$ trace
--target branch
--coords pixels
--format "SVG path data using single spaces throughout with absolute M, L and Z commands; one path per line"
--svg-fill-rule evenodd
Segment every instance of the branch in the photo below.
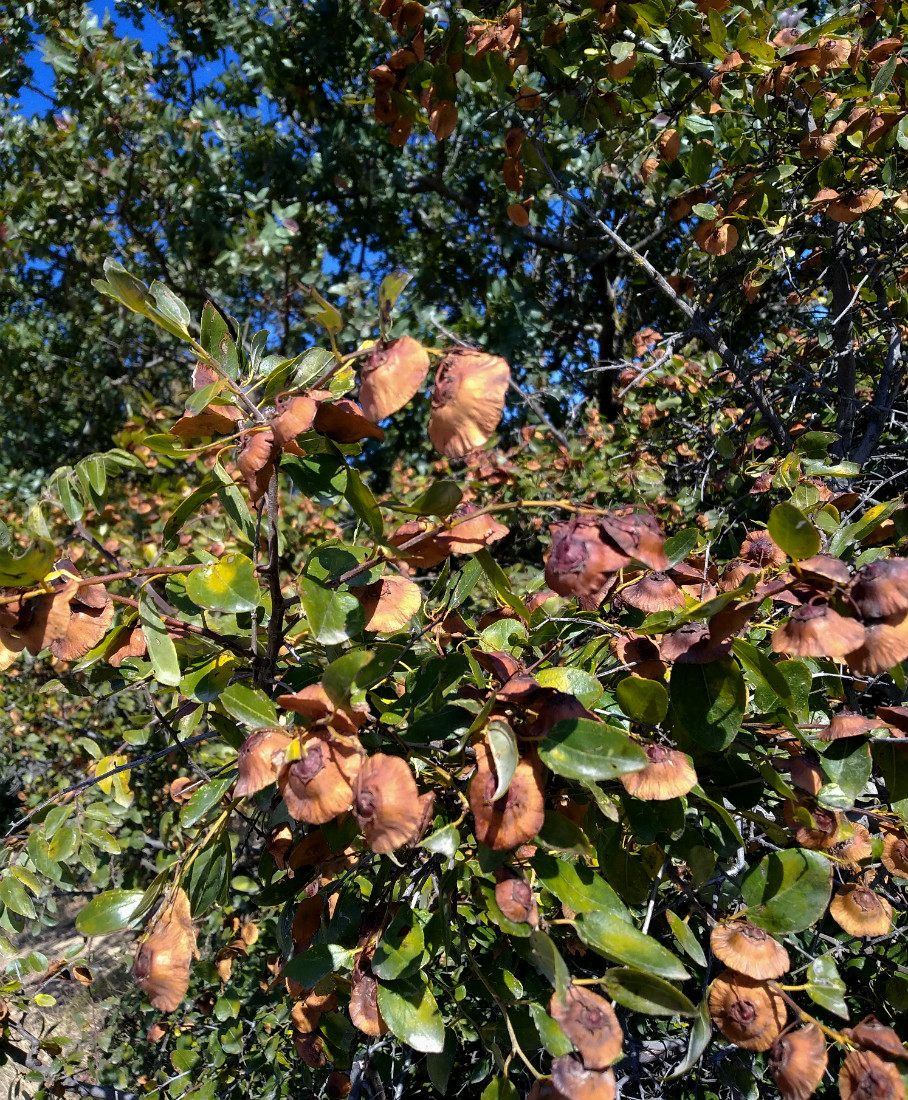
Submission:
M 871 407 L 869 421 L 864 436 L 854 454 L 854 461 L 862 465 L 867 462 L 876 449 L 892 410 L 908 365 L 904 352 L 900 327 L 892 318 L 890 322 L 889 345 L 885 363 L 879 380 Z
M 842 459 L 848 459 L 852 449 L 857 403 L 855 392 L 857 367 L 856 363 L 853 318 L 853 308 L 855 300 L 852 295 L 851 281 L 846 249 L 846 228 L 844 224 L 837 224 L 833 233 L 833 250 L 829 270 L 830 287 L 832 294 L 831 310 L 834 318 L 832 330 L 837 362 L 836 381 L 838 393 L 836 431 L 840 438 L 835 448 Z
M 267 643 L 264 659 L 258 671 L 259 687 L 273 684 L 278 657 L 283 640 L 284 603 L 281 588 L 279 549 L 279 484 L 277 467 L 275 467 L 266 496 L 266 505 L 268 521 L 268 547 L 269 557 L 267 565 L 260 570 L 267 579 L 272 605 L 267 634 Z
M 549 164 L 539 143 L 535 138 L 530 138 L 556 190 L 561 197 L 579 210 L 634 264 L 671 304 L 688 318 L 692 332 L 697 335 L 720 356 L 725 367 L 733 373 L 762 415 L 780 450 L 786 452 L 791 449 L 792 441 L 777 414 L 768 400 L 762 387 L 749 369 L 705 320 L 698 307 L 691 305 L 674 291 L 665 278 L 640 252 L 621 237 L 583 202 L 564 188 Z

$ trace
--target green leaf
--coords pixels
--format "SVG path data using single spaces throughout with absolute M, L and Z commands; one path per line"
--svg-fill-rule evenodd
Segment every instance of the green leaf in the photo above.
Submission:
M 358 687 L 359 674 L 373 661 L 376 655 L 372 650 L 357 649 L 343 655 L 332 662 L 325 671 L 322 677 L 322 685 L 332 702 L 338 707 L 348 706 L 354 696 L 360 697 L 364 694 L 362 688 Z
M 849 1012 L 845 1000 L 846 986 L 838 972 L 833 955 L 824 955 L 813 960 L 807 970 L 807 992 L 811 999 L 825 1009 L 845 1019 L 849 1019 Z
M 537 930 L 531 933 L 528 942 L 531 954 L 531 961 L 539 973 L 549 981 L 560 1001 L 564 1002 L 570 981 L 570 974 L 567 966 L 554 943 L 546 933 Z
M 112 889 L 99 895 L 81 909 L 75 920 L 76 930 L 84 936 L 99 935 L 124 929 L 129 925 L 143 897 L 143 890 Z
M 230 841 L 225 831 L 219 831 L 202 849 L 190 867 L 185 885 L 193 917 L 199 917 L 209 910 L 213 905 L 226 903 L 228 895 L 233 859 Z
M 544 822 L 537 835 L 536 839 L 542 847 L 560 852 L 592 857 L 593 850 L 588 839 L 579 826 L 562 814 L 547 809 L 544 818 Z
M 699 942 L 687 923 L 669 909 L 666 913 L 669 926 L 676 941 L 683 951 L 697 964 L 706 967 L 707 959 Z
M 454 825 L 448 825 L 428 835 L 422 842 L 420 846 L 432 852 L 442 854 L 452 860 L 460 844 L 460 833 Z
M 293 957 L 286 965 L 281 972 L 281 977 L 297 982 L 309 990 L 335 970 L 335 962 L 328 945 L 321 944 L 311 946 Z
M 615 697 L 624 714 L 633 721 L 644 723 L 650 725 L 659 725 L 667 716 L 669 700 L 665 687 L 659 682 L 632 675 L 619 682 L 615 689 Z
M 672 708 L 677 720 L 694 741 L 711 751 L 721 751 L 733 742 L 739 730 L 746 709 L 747 691 L 743 676 L 737 663 L 729 656 L 707 664 L 674 664 L 670 683 Z
M 217 496 L 225 512 L 234 528 L 250 545 L 255 546 L 256 542 L 256 532 L 255 525 L 242 494 L 220 463 L 216 462 L 211 472 L 212 476 L 218 481 L 219 485 Z
M 418 1051 L 439 1053 L 444 1049 L 445 1033 L 443 1020 L 432 992 L 426 984 L 392 986 L 380 983 L 378 989 L 378 1006 L 382 1016 L 395 1036 L 403 1042 Z
M 180 822 L 183 827 L 188 828 L 194 826 L 211 808 L 219 803 L 224 794 L 236 780 L 236 771 L 232 769 L 225 775 L 211 780 L 196 790 L 180 811 Z
M 127 271 L 120 262 L 108 257 L 103 266 L 106 284 L 99 280 L 94 280 L 93 284 L 103 293 L 107 294 L 134 311 L 147 315 L 152 302 L 145 284 Z
M 712 1034 L 712 1022 L 709 1010 L 708 998 L 704 998 L 696 1013 L 696 1018 L 690 1028 L 688 1044 L 685 1055 L 681 1062 L 665 1080 L 673 1080 L 686 1074 L 697 1063 L 709 1044 Z
M 186 579 L 186 589 L 189 596 L 195 603 L 204 608 L 227 613 L 250 612 L 258 607 L 260 593 L 253 562 L 243 555 L 235 553 L 226 555 L 219 560 L 191 572 Z
M 379 304 L 379 323 L 382 340 L 387 340 L 391 329 L 391 317 L 393 308 L 401 294 L 413 277 L 406 271 L 402 269 L 395 269 L 383 278 L 379 288 L 378 298 Z
M 536 675 L 537 682 L 542 686 L 576 696 L 583 706 L 588 708 L 594 705 L 602 694 L 602 686 L 596 677 L 582 669 L 569 666 L 556 666 L 541 669 Z
M 775 506 L 771 512 L 768 524 L 769 534 L 778 547 L 791 558 L 797 561 L 806 559 L 818 553 L 821 547 L 821 541 L 817 530 L 807 517 L 791 503 L 785 501 Z
M 634 968 L 627 967 L 608 970 L 604 976 L 604 984 L 610 996 L 617 1002 L 630 1010 L 648 1015 L 673 1016 L 677 1015 L 697 1016 L 697 1007 L 676 987 L 654 975 Z
M 532 861 L 532 866 L 542 884 L 564 905 L 578 913 L 604 911 L 628 923 L 632 923 L 632 916 L 611 886 L 593 870 L 579 863 L 573 864 L 546 854 L 537 854 Z
M 475 553 L 474 557 L 491 583 L 497 594 L 521 619 L 528 621 L 530 617 L 530 612 L 522 601 L 513 593 L 507 576 L 491 555 L 486 547 Z
M 516 1088 L 507 1078 L 501 1077 L 496 1077 L 486 1086 L 481 1095 L 480 1100 L 519 1100 L 519 1094 Z
M 198 416 L 210 402 L 220 391 L 223 386 L 223 382 L 219 379 L 195 391 L 186 399 L 185 408 L 186 413 L 192 416 Z
M 362 631 L 366 619 L 362 606 L 348 591 L 331 589 L 310 578 L 304 576 L 299 579 L 299 589 L 304 612 L 315 640 L 327 645 L 341 644 Z
M 559 1025 L 549 1014 L 541 1004 L 534 1003 L 529 1006 L 530 1014 L 537 1029 L 540 1040 L 548 1053 L 553 1057 L 558 1057 L 570 1053 L 574 1048 L 572 1043 L 566 1036 Z
M 200 342 L 202 346 L 215 361 L 220 361 L 221 342 L 225 337 L 229 339 L 229 328 L 224 318 L 211 301 L 206 301 L 202 311 L 200 326 Z
M 358 518 L 369 527 L 378 538 L 383 538 L 384 528 L 382 515 L 374 496 L 357 470 L 351 467 L 347 472 L 346 486 L 344 492 L 345 497 Z
M 630 739 L 624 731 L 616 727 L 587 719 L 570 719 L 557 723 L 541 744 L 539 750 L 540 757 L 547 766 L 558 775 L 583 781 L 595 781 L 615 778 L 620 775 L 642 770 L 648 762 L 645 752 Z
M 42 579 L 51 570 L 55 556 L 54 546 L 44 542 L 32 546 L 22 555 L 17 556 L 6 550 L 0 550 L 0 586 L 13 588 L 27 587 Z
M 864 792 L 870 779 L 872 768 L 870 745 L 865 737 L 843 738 L 830 744 L 822 754 L 821 765 L 827 781 L 818 794 L 818 803 L 828 809 L 846 811 L 852 809 L 856 801 Z
M 900 59 L 898 49 L 889 57 L 873 78 L 871 86 L 871 95 L 877 95 L 882 93 L 888 88 Z
M 611 961 L 669 979 L 685 980 L 690 976 L 678 958 L 651 937 L 641 932 L 622 918 L 606 911 L 592 911 L 577 915 L 575 925 L 580 939 L 595 951 Z
M 0 881 L 0 899 L 9 909 L 18 914 L 32 920 L 36 919 L 36 912 L 32 902 L 22 884 L 14 877 L 8 875 Z
M 230 685 L 221 692 L 218 700 L 221 706 L 240 723 L 252 728 L 263 728 L 277 725 L 277 713 L 274 705 L 261 689 L 252 688 L 243 684 L 235 683 Z
M 667 539 L 664 546 L 664 551 L 669 563 L 669 569 L 685 559 L 699 544 L 699 531 L 694 528 L 688 528 Z
M 237 659 L 230 653 L 221 653 L 217 657 L 192 666 L 186 672 L 180 681 L 180 692 L 187 697 L 201 703 L 207 703 L 215 700 L 229 683 L 237 667 Z
M 747 671 L 751 673 L 758 686 L 766 690 L 771 696 L 775 696 L 783 708 L 793 707 L 795 703 L 789 684 L 777 667 L 766 655 L 755 646 L 741 638 L 735 638 L 732 644 L 733 652 Z
M 188 325 L 191 319 L 189 310 L 179 297 L 162 282 L 156 280 L 150 285 L 149 290 L 155 301 L 156 309 L 151 315 L 158 314 L 154 319 L 173 334 L 179 336 L 188 336 Z
M 504 796 L 509 788 L 515 772 L 519 757 L 515 733 L 509 723 L 503 719 L 494 719 L 489 724 L 486 732 L 496 771 L 497 785 L 492 797 L 493 802 Z
M 819 852 L 801 849 L 788 849 L 765 856 L 744 878 L 741 885 L 742 897 L 748 908 L 748 919 L 775 935 L 803 931 L 822 917 L 826 910 L 831 892 L 832 866 L 829 860 Z
M 423 958 L 425 947 L 423 931 L 409 906 L 402 906 L 377 944 L 372 961 L 372 969 L 378 978 L 384 980 L 395 980 L 407 976 L 417 968 Z
M 455 482 L 447 480 L 443 480 L 434 483 L 410 504 L 397 504 L 393 505 L 395 511 L 413 515 L 429 515 L 442 518 L 452 513 L 460 504 L 463 494 L 462 488 Z
M 139 599 L 139 618 L 143 635 L 147 645 L 149 658 L 152 664 L 157 680 L 163 685 L 176 687 L 180 684 L 181 674 L 176 648 L 166 629 L 164 622 L 148 594 L 143 591 Z

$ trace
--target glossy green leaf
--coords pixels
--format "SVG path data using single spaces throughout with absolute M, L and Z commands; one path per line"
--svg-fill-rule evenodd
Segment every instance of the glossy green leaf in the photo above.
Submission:
M 685 994 L 674 986 L 651 973 L 629 967 L 608 970 L 604 977 L 604 984 L 609 996 L 628 1009 L 648 1015 L 669 1016 L 696 1016 L 697 1009 Z
M 630 924 L 633 919 L 629 911 L 610 885 L 596 872 L 580 863 L 571 863 L 547 854 L 537 854 L 531 862 L 539 880 L 562 904 L 578 913 L 604 911 Z
M 821 540 L 815 527 L 801 511 L 788 501 L 775 506 L 771 512 L 768 524 L 769 534 L 778 547 L 791 558 L 797 561 L 806 559 L 818 553 L 821 547 Z
M 306 576 L 299 578 L 299 587 L 302 605 L 314 639 L 328 645 L 343 643 L 362 631 L 365 621 L 362 605 L 348 591 L 332 589 Z
M 747 691 L 741 670 L 733 658 L 727 657 L 707 664 L 675 664 L 672 669 L 670 686 L 672 707 L 675 717 L 692 739 L 710 751 L 720 751 L 732 743 L 741 727 L 741 723 L 746 709 Z
M 32 546 L 21 555 L 16 555 L 5 549 L 0 551 L 0 586 L 14 588 L 28 586 L 42 579 L 52 568 L 55 555 L 53 545 L 41 543 Z
M 181 500 L 171 513 L 164 526 L 162 539 L 164 548 L 168 550 L 174 550 L 179 543 L 179 533 L 189 518 L 196 514 L 203 505 L 218 492 L 222 484 L 213 477 L 206 477 L 198 487 L 187 497 Z
M 193 917 L 200 917 L 215 905 L 224 905 L 227 900 L 233 863 L 233 856 L 230 842 L 226 832 L 222 830 L 210 839 L 196 857 L 189 869 L 184 886 L 188 895 Z
M 830 744 L 822 754 L 821 765 L 826 780 L 817 797 L 820 805 L 832 810 L 850 810 L 866 789 L 871 776 L 872 764 L 870 745 L 865 737 L 843 738 Z
M 322 676 L 322 685 L 332 702 L 338 707 L 348 706 L 353 698 L 357 702 L 363 694 L 362 688 L 358 687 L 360 674 L 374 661 L 376 655 L 372 650 L 356 649 L 337 658 L 326 668 Z
M 667 692 L 663 684 L 656 681 L 632 675 L 620 681 L 615 688 L 615 697 L 624 714 L 633 721 L 655 726 L 662 722 L 667 715 L 669 701 Z
M 395 980 L 411 974 L 419 965 L 423 958 L 425 946 L 422 927 L 408 906 L 402 906 L 379 940 L 372 961 L 373 972 L 380 980 Z
M 195 790 L 180 812 L 180 823 L 187 828 L 192 827 L 204 817 L 211 808 L 219 803 L 225 793 L 236 780 L 236 773 L 232 768 L 227 774 L 211 780 Z
M 713 1031 L 712 1022 L 709 1011 L 708 998 L 704 998 L 696 1012 L 696 1017 L 690 1028 L 688 1043 L 684 1057 L 674 1071 L 664 1079 L 673 1080 L 683 1076 L 698 1063 L 709 1044 Z
M 652 937 L 644 934 L 619 916 L 605 911 L 593 911 L 579 914 L 574 922 L 577 932 L 583 942 L 609 960 L 665 978 L 683 980 L 690 976 L 688 972 L 678 959 Z
M 549 981 L 559 998 L 563 1003 L 570 981 L 570 972 L 556 945 L 545 932 L 537 930 L 532 932 L 528 940 L 531 960 L 539 973 Z
M 497 595 L 508 606 L 523 620 L 528 621 L 530 614 L 525 604 L 513 593 L 510 583 L 505 573 L 494 559 L 486 547 L 475 553 L 474 557 L 491 583 Z
M 595 704 L 602 694 L 602 686 L 595 676 L 580 668 L 565 666 L 542 668 L 536 675 L 537 682 L 542 686 L 576 696 L 583 706 L 589 708 Z
M 241 683 L 233 683 L 223 690 L 218 699 L 219 704 L 240 723 L 254 729 L 277 725 L 277 713 L 274 705 L 261 689 L 253 688 Z
M 707 960 L 702 947 L 687 922 L 683 920 L 670 910 L 667 910 L 666 916 L 669 926 L 676 941 L 683 951 L 696 963 L 701 966 L 707 966 Z
M 807 968 L 807 992 L 811 999 L 825 1009 L 845 1019 L 849 1018 L 849 1011 L 845 1001 L 846 986 L 837 969 L 833 955 L 824 955 L 813 960 Z
M 828 905 L 832 881 L 832 863 L 820 852 L 802 849 L 788 849 L 765 856 L 743 879 L 741 886 L 742 897 L 748 908 L 748 919 L 776 936 L 805 930 L 822 917 Z
M 148 650 L 148 655 L 158 681 L 167 686 L 178 686 L 182 676 L 175 645 L 168 633 L 162 618 L 156 607 L 147 593 L 143 592 L 139 600 L 139 619 Z
M 13 912 L 32 920 L 36 918 L 36 912 L 33 904 L 22 884 L 14 877 L 7 873 L 0 881 L 0 900 Z
M 296 955 L 286 964 L 281 972 L 281 977 L 297 982 L 307 989 L 311 989 L 335 970 L 335 961 L 327 944 L 313 945 Z
M 379 308 L 379 322 L 382 339 L 387 340 L 391 330 L 391 322 L 392 310 L 398 299 L 412 278 L 408 272 L 402 269 L 395 269 L 383 278 L 380 285 L 378 294 Z
M 378 1005 L 382 1016 L 395 1036 L 413 1049 L 423 1052 L 440 1052 L 444 1049 L 445 1033 L 443 1019 L 431 990 L 424 983 L 391 985 L 380 983 L 378 989 Z
M 99 935 L 124 929 L 129 925 L 143 897 L 143 890 L 112 889 L 103 893 L 92 900 L 79 911 L 75 922 L 77 931 L 83 935 Z
M 250 559 L 240 554 L 229 554 L 216 561 L 203 566 L 189 574 L 186 580 L 186 592 L 196 604 L 207 609 L 228 613 L 251 612 L 258 606 L 260 593 L 253 563 Z
M 506 1078 L 502 1077 L 495 1077 L 483 1090 L 480 1100 L 519 1100 L 519 1094 L 516 1088 L 512 1082 Z
M 455 481 L 443 480 L 434 483 L 409 504 L 394 504 L 394 510 L 413 515 L 444 517 L 451 514 L 458 506 L 462 500 L 463 490 Z
M 219 487 L 217 491 L 217 495 L 226 515 L 234 528 L 250 545 L 254 546 L 256 542 L 256 528 L 243 495 L 219 462 L 216 462 L 211 471 L 212 477 L 218 481 Z
M 572 779 L 596 781 L 615 778 L 619 775 L 641 770 L 648 762 L 645 752 L 617 727 L 587 719 L 571 719 L 558 722 L 539 746 L 540 759 L 556 774 Z
M 567 1037 L 559 1025 L 549 1014 L 541 1004 L 534 1003 L 529 1006 L 530 1014 L 537 1029 L 541 1043 L 552 1057 L 558 1057 L 572 1052 L 574 1048 L 572 1043 Z
M 778 706 L 787 709 L 794 705 L 795 700 L 788 682 L 783 674 L 768 656 L 751 643 L 737 637 L 732 644 L 733 652 L 746 670 L 751 673 L 757 687 L 763 689 L 770 698 L 775 697 L 778 701 Z
M 381 511 L 372 492 L 363 480 L 359 472 L 352 467 L 348 469 L 344 494 L 347 500 L 357 517 L 370 528 L 376 537 L 381 538 L 384 532 L 384 525 Z

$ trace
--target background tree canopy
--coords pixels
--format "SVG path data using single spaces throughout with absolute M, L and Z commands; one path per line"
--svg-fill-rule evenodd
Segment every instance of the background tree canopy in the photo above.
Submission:
M 0 682 L 5 842 L 0 851 L 0 1070 L 13 1095 L 190 1098 L 481 1096 L 483 1100 L 607 1100 L 627 1096 L 904 1099 L 906 1050 L 889 1026 L 908 1005 L 904 882 L 908 879 L 906 452 L 908 117 L 903 5 L 876 0 L 846 9 L 715 0 L 590 0 L 464 8 L 415 2 L 118 4 L 112 19 L 92 5 L 31 2 L 1 13 L 0 342 Z M 131 978 L 107 955 L 129 946 Z

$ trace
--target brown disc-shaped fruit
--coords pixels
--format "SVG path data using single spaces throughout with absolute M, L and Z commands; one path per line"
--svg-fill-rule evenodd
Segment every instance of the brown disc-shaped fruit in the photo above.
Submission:
M 742 559 L 762 569 L 783 566 L 787 560 L 787 556 L 775 543 L 766 529 L 749 532 L 742 543 L 739 554 Z
M 283 728 L 265 728 L 254 733 L 244 742 L 239 751 L 237 761 L 239 776 L 233 793 L 235 797 L 243 797 L 261 790 L 277 780 L 278 774 L 284 763 L 284 755 L 292 739 Z
M 829 912 L 838 925 L 850 935 L 858 937 L 873 937 L 886 934 L 891 929 L 892 907 L 887 900 L 862 884 L 852 884 L 837 891 L 830 904 Z
M 694 241 L 698 248 L 710 255 L 723 256 L 729 253 L 737 247 L 739 240 L 739 232 L 733 223 L 720 217 L 714 220 L 702 222 L 694 232 Z
M 440 363 L 436 374 L 428 432 L 432 443 L 438 451 L 449 457 L 458 458 L 478 449 L 488 440 L 500 422 L 510 378 L 510 368 L 503 358 L 477 351 L 457 349 L 448 353 Z
M 881 859 L 885 867 L 894 877 L 908 879 L 908 838 L 903 831 L 897 832 L 887 832 L 884 838 Z
M 3 607 L 4 614 L 0 621 L 0 641 L 9 651 L 20 652 L 24 646 L 32 656 L 37 656 L 43 649 L 65 639 L 71 620 L 70 603 L 79 591 L 78 581 L 74 579 L 66 582 L 54 592 L 19 600 Z
M 530 885 L 523 877 L 507 874 L 496 884 L 495 891 L 496 903 L 504 916 L 514 923 L 525 923 L 536 929 L 539 918 L 537 901 Z
M 435 537 L 435 544 L 448 553 L 457 554 L 475 554 L 485 547 L 505 537 L 509 532 L 509 528 L 495 520 L 493 516 L 486 514 L 475 514 L 481 511 L 475 504 L 463 504 L 446 521 L 452 524 L 450 528 L 439 532 Z
M 787 1012 L 783 997 L 768 985 L 730 970 L 725 970 L 714 981 L 709 994 L 709 1011 L 714 1022 L 730 1041 L 748 1050 L 760 1051 L 769 1049 L 785 1025 Z
M 796 657 L 803 656 L 828 657 L 841 660 L 858 649 L 864 642 L 866 628 L 857 620 L 843 617 L 826 604 L 808 604 L 797 609 L 787 622 L 773 633 L 771 645 L 773 652 L 790 654 Z
M 243 435 L 237 445 L 237 465 L 248 487 L 251 501 L 255 503 L 264 496 L 268 489 L 281 448 L 277 442 L 271 428 L 253 430 Z
M 664 573 L 656 572 L 645 577 L 621 590 L 621 596 L 626 604 L 648 613 L 656 612 L 684 606 L 684 595 L 675 583 Z
M 73 661 L 83 656 L 103 639 L 114 619 L 114 605 L 103 585 L 79 586 L 69 606 L 70 616 L 65 635 L 51 642 L 50 649 L 53 656 L 64 661 Z
M 831 857 L 851 866 L 856 870 L 859 869 L 859 862 L 872 857 L 872 846 L 867 828 L 859 823 L 851 825 L 853 832 L 851 836 L 837 842 L 829 851 Z
M 353 813 L 371 849 L 385 855 L 412 841 L 422 820 L 423 809 L 411 769 L 402 758 L 376 753 L 364 761 L 353 784 Z
M 860 219 L 863 215 L 881 204 L 885 195 L 880 189 L 870 188 L 848 195 L 842 195 L 830 202 L 826 209 L 827 216 L 833 221 L 844 224 L 850 224 Z
M 324 824 L 353 807 L 352 782 L 359 770 L 362 758 L 354 747 L 334 741 L 322 731 L 315 731 L 301 741 L 301 758 L 284 765 L 279 775 L 278 784 L 289 814 L 295 819 L 311 824 Z
M 363 952 L 357 957 L 352 973 L 349 1012 L 351 1020 L 355 1027 L 368 1036 L 379 1037 L 387 1033 L 388 1028 L 380 1012 L 377 1001 L 378 983 L 371 969 L 371 953 Z
M 844 661 L 852 671 L 862 675 L 876 675 L 894 668 L 908 656 L 908 612 L 901 612 L 882 620 L 866 623 L 862 643 L 844 656 Z
M 554 1059 L 551 1066 L 552 1084 L 555 1090 L 551 1100 L 615 1100 L 616 1092 L 616 1084 L 613 1070 L 609 1068 L 602 1070 L 587 1069 L 577 1055 L 569 1054 Z
M 362 364 L 359 397 L 364 415 L 371 421 L 378 422 L 392 415 L 408 404 L 419 391 L 428 373 L 430 362 L 428 353 L 418 341 L 408 336 L 403 336 L 386 343 L 377 344 Z
M 183 1001 L 189 986 L 191 962 L 196 953 L 196 938 L 192 923 L 188 895 L 178 887 L 165 903 L 153 921 L 148 934 L 138 947 L 134 961 L 133 974 L 138 984 L 148 996 L 153 1007 L 162 1012 L 174 1012 Z
M 822 1080 L 828 1061 L 824 1037 L 818 1026 L 812 1023 L 777 1038 L 772 1045 L 769 1060 L 770 1073 L 784 1100 L 808 1100 Z
M 384 440 L 384 431 L 366 417 L 358 404 L 350 399 L 341 399 L 334 402 L 320 402 L 313 423 L 315 430 L 340 443 L 349 444 L 368 438 L 375 438 L 380 442 Z
M 534 741 L 540 740 L 547 736 L 558 722 L 579 718 L 597 722 L 597 716 L 582 705 L 577 697 L 568 693 L 554 691 L 541 699 L 537 710 L 534 706 L 535 715 L 523 728 L 523 736 Z
M 870 1051 L 884 1058 L 903 1060 L 908 1059 L 908 1051 L 893 1028 L 883 1024 L 876 1016 L 871 1014 L 862 1019 L 854 1028 L 842 1029 L 844 1034 L 864 1050 Z
M 545 576 L 547 585 L 557 594 L 565 596 L 585 596 L 601 590 L 609 575 L 631 564 L 632 557 L 618 549 L 604 533 L 601 524 L 584 517 L 577 517 L 568 523 L 551 526 L 552 547 L 546 563 Z
M 819 740 L 826 742 L 863 735 L 878 727 L 879 723 L 867 719 L 844 708 L 834 715 L 827 726 L 818 730 L 816 734 Z
M 796 566 L 798 575 L 814 587 L 818 589 L 826 590 L 846 586 L 851 579 L 848 567 L 844 562 L 837 558 L 827 555 L 819 554 L 810 558 L 797 562 Z
M 324 909 L 324 902 L 320 894 L 313 894 L 302 899 L 295 910 L 291 926 L 291 936 L 297 951 L 307 949 L 312 939 L 319 930 Z
M 544 804 L 542 767 L 535 753 L 519 760 L 507 792 L 497 799 L 493 798 L 499 784 L 489 743 L 483 740 L 476 745 L 477 767 L 468 789 L 469 803 L 475 819 L 474 828 L 476 839 L 491 848 L 498 850 L 512 850 L 532 840 L 542 827 L 544 819 Z
M 663 679 L 667 670 L 667 665 L 661 659 L 660 648 L 652 638 L 630 633 L 615 639 L 610 643 L 618 660 L 635 674 L 643 678 L 659 680 Z
M 906 1092 L 904 1083 L 897 1067 L 870 1051 L 852 1051 L 847 1054 L 840 1070 L 838 1081 L 841 1100 L 905 1100 Z
M 696 774 L 688 757 L 683 753 L 658 744 L 649 744 L 642 746 L 649 762 L 643 769 L 618 776 L 628 794 L 645 801 L 664 801 L 687 794 L 698 782 Z
M 131 627 L 122 627 L 116 631 L 105 649 L 105 659 L 111 666 L 119 668 L 122 662 L 130 657 L 144 657 L 147 653 L 147 646 L 141 627 L 137 624 Z
M 654 516 L 648 512 L 636 511 L 628 514 L 620 514 L 616 512 L 607 512 L 600 517 L 600 525 L 605 535 L 622 554 L 627 554 L 636 562 L 650 569 L 660 572 L 668 571 L 669 562 L 664 552 L 665 536 Z
M 711 932 L 710 943 L 713 954 L 730 969 L 757 980 L 762 980 L 778 978 L 789 970 L 790 964 L 788 953 L 784 947 L 763 929 L 744 919 L 716 926 Z
M 350 589 L 350 594 L 357 598 L 362 605 L 366 616 L 365 629 L 382 633 L 389 633 L 401 630 L 420 609 L 422 601 L 421 592 L 416 584 L 405 578 L 393 575 L 384 577 L 366 586 Z
M 452 101 L 444 100 L 437 100 L 432 104 L 429 114 L 429 127 L 437 142 L 443 141 L 451 136 L 456 128 L 458 119 L 458 111 L 456 106 Z
M 813 800 L 801 797 L 795 804 L 789 800 L 783 804 L 783 818 L 797 843 L 802 847 L 814 850 L 829 850 L 837 843 L 841 826 L 841 817 L 838 813 L 819 806 Z M 805 810 L 813 821 L 802 820 L 798 814 L 798 810 Z
M 554 993 L 549 1005 L 549 1012 L 579 1053 L 584 1067 L 593 1070 L 604 1070 L 619 1058 L 623 1045 L 623 1033 L 613 1008 L 605 999 L 583 986 L 569 985 L 564 1004 Z
M 908 558 L 891 558 L 876 561 L 862 567 L 855 576 L 849 593 L 862 617 L 873 619 L 882 619 L 908 610 Z
M 278 706 L 304 716 L 310 726 L 328 726 L 338 734 L 347 737 L 353 736 L 368 718 L 368 707 L 362 706 L 336 707 L 321 684 L 312 684 L 292 694 L 278 696 L 275 700 Z
M 309 430 L 313 424 L 317 409 L 316 401 L 307 395 L 296 395 L 279 402 L 271 419 L 271 429 L 276 443 L 281 446 L 295 439 L 297 435 Z

